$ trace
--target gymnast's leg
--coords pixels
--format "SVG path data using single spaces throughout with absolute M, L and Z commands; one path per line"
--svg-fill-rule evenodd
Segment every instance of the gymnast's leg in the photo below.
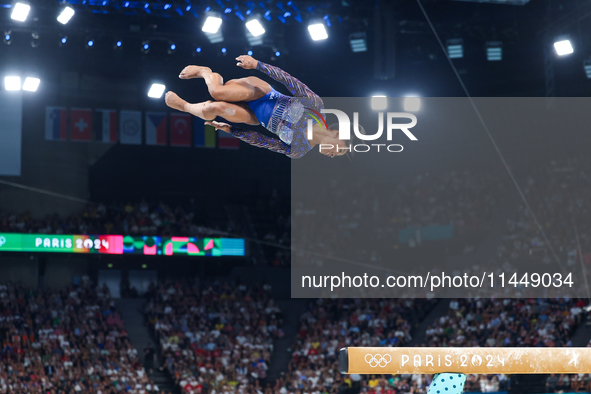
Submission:
M 209 67 L 195 66 L 188 66 L 180 73 L 179 78 L 184 79 L 203 78 L 207 85 L 209 92 L 213 99 L 217 101 L 236 102 L 245 102 L 257 100 L 263 97 L 271 91 L 271 87 L 267 82 L 255 77 L 249 77 L 230 80 L 224 84 L 223 79 L 221 75 L 213 72 Z
M 186 112 L 205 120 L 212 120 L 219 116 L 230 122 L 237 123 L 243 123 L 251 125 L 258 125 L 259 123 L 256 117 L 247 104 L 243 103 L 230 103 L 222 101 L 209 101 L 193 104 L 187 102 L 173 92 L 168 92 L 165 97 L 166 104 L 170 107 L 179 111 Z

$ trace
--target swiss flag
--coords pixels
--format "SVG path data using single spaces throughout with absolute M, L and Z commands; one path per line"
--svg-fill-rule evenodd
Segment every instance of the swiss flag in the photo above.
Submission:
M 192 128 L 191 126 L 192 116 L 190 115 L 178 113 L 171 113 L 170 118 L 170 146 L 182 146 L 191 147 L 191 132 Z
M 71 141 L 92 141 L 92 113 L 91 109 L 82 109 L 72 108 L 70 112 L 70 131 Z

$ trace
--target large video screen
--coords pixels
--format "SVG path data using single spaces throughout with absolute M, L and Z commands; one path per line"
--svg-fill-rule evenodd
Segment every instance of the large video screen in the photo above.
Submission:
M 158 255 L 169 256 L 176 255 L 199 256 L 245 256 L 245 240 L 237 238 L 206 238 L 184 237 L 136 236 L 112 235 L 59 235 L 37 234 L 0 233 L 0 252 L 47 252 L 70 253 L 103 254 L 115 254 Z

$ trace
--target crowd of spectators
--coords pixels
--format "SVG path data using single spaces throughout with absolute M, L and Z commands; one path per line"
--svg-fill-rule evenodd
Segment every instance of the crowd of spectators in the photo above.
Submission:
M 434 321 L 426 330 L 426 345 L 436 347 L 565 347 L 572 346 L 571 338 L 574 331 L 583 320 L 586 301 L 579 299 L 558 298 L 554 299 L 454 299 L 450 301 L 448 312 Z M 486 392 L 507 391 L 507 375 L 469 375 L 464 389 L 469 392 Z M 576 391 L 583 386 L 588 387 L 589 379 L 577 375 L 572 382 L 572 389 Z
M 30 393 L 59 394 L 80 393 L 113 394 L 122 393 L 155 394 L 159 389 L 147 376 L 138 359 L 137 351 L 131 346 L 121 318 L 106 287 L 98 288 L 89 281 L 88 277 L 84 277 L 80 284 L 57 291 L 49 290 L 44 291 L 29 289 L 10 283 L 0 284 L 0 393 Z
M 390 179 L 374 179 L 369 176 L 358 176 L 345 179 L 333 179 L 319 186 L 317 192 L 311 193 L 306 190 L 293 190 L 293 241 L 297 249 L 315 252 L 303 259 L 312 264 L 323 264 L 324 260 L 332 258 L 342 258 L 369 263 L 376 263 L 389 260 L 394 249 L 413 248 L 430 244 L 422 239 L 419 229 L 431 226 L 453 226 L 453 240 L 471 243 L 475 237 L 487 230 L 492 217 L 507 187 L 506 174 L 486 170 L 468 169 L 449 171 L 436 169 L 430 173 L 408 175 L 401 173 Z M 400 241 L 400 230 L 412 229 L 413 235 Z
M 57 214 L 47 215 L 42 218 L 37 218 L 29 213 L 16 214 L 4 212 L 0 212 L 0 232 L 38 233 L 43 234 L 112 234 L 135 235 L 186 236 L 207 236 L 239 231 L 234 223 L 218 219 L 213 222 L 197 213 L 199 209 L 195 205 L 193 200 L 186 204 L 173 206 L 163 202 L 151 203 L 143 199 L 137 202 L 105 204 L 101 202 L 97 203 L 89 203 L 82 211 L 64 218 Z
M 266 378 L 274 340 L 283 336 L 281 312 L 270 295 L 271 287 L 267 284 L 250 288 L 242 284 L 216 283 L 210 286 L 201 286 L 197 283 L 165 281 L 149 289 L 145 311 L 146 318 L 158 341 L 162 368 L 166 369 L 174 381 L 186 394 L 199 393 L 256 393 L 266 385 Z
M 533 215 L 521 201 L 511 217 L 507 218 L 506 232 L 497 251 L 498 259 L 512 263 L 527 260 L 548 264 L 560 260 L 563 265 L 570 267 L 579 264 L 580 257 L 591 261 L 591 255 L 588 255 L 591 244 L 591 170 L 590 163 L 582 159 L 572 158 L 564 161 L 554 161 L 536 168 L 523 181 L 523 189 L 524 195 L 532 211 Z M 579 257 L 578 252 L 579 243 L 584 255 Z M 539 230 L 543 228 L 544 234 Z
M 434 301 L 423 299 L 319 299 L 310 303 L 300 320 L 300 326 L 294 345 L 290 350 L 292 357 L 285 375 L 276 381 L 273 392 L 282 394 L 293 393 L 324 393 L 363 392 L 379 394 L 399 392 L 426 392 L 431 376 L 395 376 L 389 377 L 350 375 L 342 376 L 339 371 L 338 359 L 339 349 L 349 346 L 407 346 L 412 339 L 412 328 L 423 319 L 434 304 Z

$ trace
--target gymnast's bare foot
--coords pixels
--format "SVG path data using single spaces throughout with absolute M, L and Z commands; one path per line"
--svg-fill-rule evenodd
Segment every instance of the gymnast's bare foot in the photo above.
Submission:
M 186 112 L 185 107 L 187 103 L 186 101 L 182 99 L 175 93 L 171 91 L 170 91 L 166 93 L 165 98 L 165 103 L 171 108 L 175 109 L 179 111 Z
M 208 67 L 191 65 L 184 68 L 181 72 L 179 76 L 180 79 L 187 79 L 200 78 L 202 77 L 204 72 L 211 72 L 212 70 Z

